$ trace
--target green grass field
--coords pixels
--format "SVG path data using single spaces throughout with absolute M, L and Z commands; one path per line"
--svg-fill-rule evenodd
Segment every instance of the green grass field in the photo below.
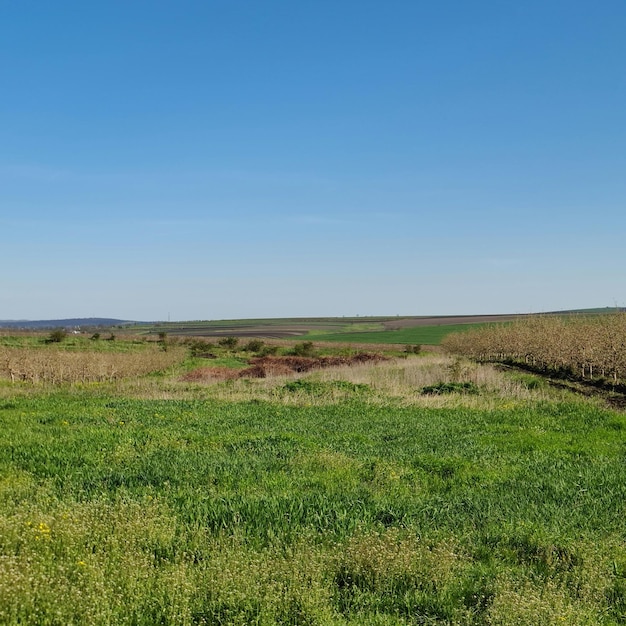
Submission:
M 180 382 L 185 363 L 167 373 L 103 384 L 45 385 L 0 383 L 0 624 L 305 624 L 612 625 L 626 622 L 626 435 L 626 415 L 603 407 L 600 403 L 547 387 L 540 379 L 434 355 L 311 374 L 301 378 L 228 381 L 207 386 Z M 420 388 L 441 381 L 472 382 L 478 394 L 421 395 Z

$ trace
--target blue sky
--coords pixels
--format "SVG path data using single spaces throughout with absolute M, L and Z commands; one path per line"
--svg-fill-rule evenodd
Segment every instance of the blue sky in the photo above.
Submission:
M 329 315 L 407 315 L 535 312 L 575 307 L 625 305 L 626 251 L 626 4 L 622 0 L 505 2 L 501 1 L 237 0 L 108 0 L 104 2 L 0 1 L 0 319 L 42 319 L 82 316 L 107 316 L 128 319 L 207 319 Z

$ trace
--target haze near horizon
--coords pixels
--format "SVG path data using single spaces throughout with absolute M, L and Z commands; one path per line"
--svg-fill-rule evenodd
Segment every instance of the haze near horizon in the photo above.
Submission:
M 0 319 L 54 319 L 76 317 L 177 320 L 359 315 L 435 315 L 517 313 L 625 305 L 622 284 L 626 263 L 621 240 L 626 228 L 624 161 L 626 93 L 626 6 L 623 2 L 532 1 L 520 4 L 491 2 L 298 2 L 154 1 L 86 3 L 14 3 L 0 7 L 0 77 L 2 84 L 0 143 Z

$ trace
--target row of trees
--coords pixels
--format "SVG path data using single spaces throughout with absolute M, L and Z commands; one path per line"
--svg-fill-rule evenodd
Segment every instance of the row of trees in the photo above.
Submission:
M 593 316 L 534 316 L 507 324 L 497 324 L 478 328 L 462 333 L 454 333 L 444 339 L 443 346 L 447 351 L 469 357 L 479 361 L 512 362 L 523 363 L 538 369 L 571 374 L 584 379 L 609 379 L 615 383 L 626 380 L 626 313 L 616 313 Z

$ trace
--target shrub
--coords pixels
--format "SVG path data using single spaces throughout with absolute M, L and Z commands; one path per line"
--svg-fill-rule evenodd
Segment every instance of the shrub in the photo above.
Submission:
M 230 337 L 225 337 L 219 340 L 218 343 L 220 346 L 229 349 L 233 350 L 237 346 L 239 341 L 237 337 L 229 336 Z
M 251 339 L 246 345 L 244 349 L 247 351 L 254 352 L 259 352 L 265 346 L 264 342 L 258 339 Z
M 307 357 L 314 356 L 314 347 L 313 342 L 309 341 L 304 341 L 306 342 L 297 343 L 292 350 L 292 354 L 296 356 Z
M 59 343 L 63 341 L 67 338 L 67 331 L 64 329 L 56 329 L 51 332 L 46 340 L 46 343 Z
M 405 353 L 410 354 L 419 354 L 421 351 L 422 346 L 418 344 L 416 345 L 406 345 L 404 351 Z
M 290 392 L 302 392 L 312 394 L 332 393 L 334 391 L 344 392 L 350 394 L 370 391 L 369 385 L 340 380 L 330 381 L 316 381 L 304 379 L 299 379 L 286 383 L 283 387 L 284 390 Z
M 162 331 L 158 333 L 158 338 L 159 336 L 158 343 L 160 344 L 161 348 L 163 351 L 167 351 L 167 333 L 163 331 Z
M 265 345 L 259 352 L 259 356 L 263 357 L 266 356 L 273 356 L 277 354 L 278 352 L 278 346 L 274 345 L 273 346 L 267 345 Z
M 192 357 L 207 358 L 215 358 L 215 354 L 211 351 L 210 347 L 212 344 L 199 339 L 192 339 L 187 342 L 189 346 L 190 353 Z
M 299 379 L 288 383 L 283 386 L 283 389 L 290 392 L 307 392 L 311 393 L 319 390 L 324 384 L 316 381 L 305 380 L 303 379 Z
M 479 390 L 476 384 L 472 382 L 441 382 L 433 385 L 423 387 L 420 392 L 424 395 L 440 395 L 453 393 L 470 394 L 478 394 Z

